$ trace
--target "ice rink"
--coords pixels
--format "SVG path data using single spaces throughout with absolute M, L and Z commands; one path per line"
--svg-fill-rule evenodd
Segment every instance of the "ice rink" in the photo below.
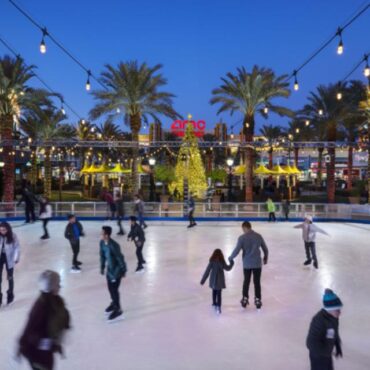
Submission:
M 58 354 L 56 368 L 60 370 L 151 370 L 204 369 L 259 370 L 309 370 L 309 362 L 305 341 L 311 317 L 322 307 L 323 288 L 330 287 L 337 293 L 344 303 L 340 324 L 344 358 L 335 361 L 335 370 L 369 370 L 370 364 L 370 225 L 333 223 L 318 224 L 331 235 L 317 235 L 317 250 L 320 266 L 319 270 L 301 265 L 305 259 L 301 230 L 293 229 L 293 223 L 281 223 L 253 222 L 253 228 L 263 235 L 270 251 L 269 264 L 264 267 L 262 275 L 262 310 L 258 312 L 252 304 L 244 311 L 239 304 L 243 279 L 241 255 L 237 257 L 234 270 L 225 273 L 227 289 L 223 291 L 223 313 L 218 317 L 211 308 L 211 292 L 207 283 L 201 287 L 199 282 L 214 248 L 221 248 L 228 258 L 241 232 L 240 222 L 201 222 L 193 229 L 186 229 L 186 223 L 174 222 L 149 222 L 144 250 L 147 266 L 145 274 L 135 274 L 136 260 L 134 245 L 124 237 L 114 237 L 121 245 L 129 270 L 120 290 L 125 319 L 113 324 L 105 322 L 104 308 L 110 303 L 105 278 L 100 275 L 98 249 L 101 225 L 113 225 L 115 234 L 117 230 L 114 222 L 82 221 L 87 236 L 82 239 L 80 259 L 84 264 L 82 274 L 71 274 L 71 249 L 63 235 L 66 222 L 55 222 L 48 227 L 52 238 L 41 242 L 42 224 L 23 225 L 19 222 L 12 223 L 21 243 L 22 251 L 21 261 L 15 268 L 15 302 L 12 306 L 0 308 L 0 369 L 29 369 L 24 359 L 18 364 L 12 361 L 16 340 L 22 329 L 31 306 L 38 294 L 37 277 L 43 269 L 54 269 L 62 275 L 62 294 L 71 313 L 73 329 L 68 334 L 64 347 L 66 358 L 61 360 Z M 3 280 L 3 294 L 8 288 Z M 253 301 L 253 290 L 249 294 Z

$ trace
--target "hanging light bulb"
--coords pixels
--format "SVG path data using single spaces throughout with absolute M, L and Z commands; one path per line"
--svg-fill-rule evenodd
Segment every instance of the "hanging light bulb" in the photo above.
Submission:
M 339 27 L 337 31 L 337 35 L 339 36 L 339 43 L 337 49 L 337 53 L 338 55 L 342 55 L 344 50 L 342 38 L 342 29 Z
M 263 110 L 264 114 L 266 114 L 267 115 L 269 111 L 269 110 L 267 106 L 265 106 Z
M 370 75 L 370 70 L 368 62 L 368 55 L 365 55 L 364 58 L 364 60 L 366 63 L 364 70 L 364 75 L 365 77 L 369 77 Z
M 310 125 L 310 121 L 308 120 L 306 120 L 305 123 L 306 126 L 309 126 Z
M 62 99 L 61 104 L 61 113 L 64 115 L 66 115 L 66 112 L 64 108 L 64 102 Z
M 342 98 L 342 93 L 340 92 L 338 92 L 336 96 L 337 98 L 337 100 L 341 100 Z
M 319 115 L 323 115 L 323 110 L 321 109 L 319 109 L 318 112 Z
M 117 108 L 116 111 L 117 115 L 118 114 L 121 112 L 120 108 Z
M 297 78 L 297 72 L 296 69 L 293 73 L 294 77 L 294 90 L 297 91 L 299 90 L 299 86 Z
M 90 91 L 91 87 L 90 80 L 91 72 L 89 69 L 87 72 L 87 79 L 86 84 L 85 88 L 86 86 L 86 91 Z
M 40 45 L 40 51 L 43 55 L 44 54 L 46 53 L 46 49 L 45 38 L 48 34 L 47 30 L 48 29 L 44 28 L 42 30 L 42 39 Z
M 295 132 L 298 133 L 300 132 L 300 129 L 298 128 L 296 128 Z

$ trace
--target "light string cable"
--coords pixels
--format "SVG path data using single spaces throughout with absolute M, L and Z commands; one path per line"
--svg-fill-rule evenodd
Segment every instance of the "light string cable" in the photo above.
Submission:
M 81 120 L 82 120 L 82 116 L 76 112 L 77 111 L 73 108 L 71 106 L 62 96 L 62 98 L 58 97 L 56 92 L 35 72 L 33 70 L 33 74 L 36 79 L 51 93 L 57 96 L 59 99 L 62 105 L 62 110 L 65 105 L 75 116 Z M 21 58 L 21 55 L 14 50 L 9 44 L 9 43 L 5 41 L 3 37 L 0 36 L 0 41 L 5 47 L 8 50 L 17 58 Z

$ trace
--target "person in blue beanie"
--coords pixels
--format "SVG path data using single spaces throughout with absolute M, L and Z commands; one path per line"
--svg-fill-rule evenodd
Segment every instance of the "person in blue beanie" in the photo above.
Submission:
M 343 304 L 339 297 L 330 289 L 325 289 L 323 300 L 323 307 L 313 318 L 311 322 L 306 342 L 306 345 L 309 351 L 311 370 L 334 370 L 332 358 L 333 350 L 335 347 L 335 352 L 334 354 L 336 358 L 343 357 L 341 345 L 341 340 L 339 334 L 339 318 Z

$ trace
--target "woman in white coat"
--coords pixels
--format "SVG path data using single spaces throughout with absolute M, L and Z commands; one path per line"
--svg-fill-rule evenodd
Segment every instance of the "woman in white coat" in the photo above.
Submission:
M 5 266 L 7 277 L 8 283 L 7 300 L 7 305 L 11 304 L 14 300 L 14 270 L 15 264 L 19 263 L 20 255 L 20 248 L 18 240 L 9 223 L 5 222 L 0 222 L 0 246 L 1 250 L 0 259 L 0 305 L 1 307 L 3 297 L 1 289 L 3 270 Z
M 50 237 L 47 229 L 47 225 L 49 221 L 52 217 L 52 207 L 47 198 L 41 198 L 40 205 L 40 213 L 39 217 L 42 221 L 43 223 L 44 235 L 40 238 L 43 239 L 49 239 Z

